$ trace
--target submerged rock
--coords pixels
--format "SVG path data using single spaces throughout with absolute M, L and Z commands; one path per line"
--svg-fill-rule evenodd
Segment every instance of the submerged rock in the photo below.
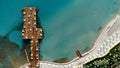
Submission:
M 68 61 L 67 57 L 63 58 L 62 58 L 54 60 L 53 62 L 60 63 L 64 63 L 68 62 Z
M 27 63 L 27 61 L 25 57 L 24 51 L 21 51 L 18 46 L 18 45 L 10 41 L 9 40 L 2 37 L 0 37 L 0 68 L 17 68 L 26 63 Z
M 23 23 L 19 23 L 11 29 L 4 37 L 5 38 L 9 38 L 9 35 L 14 31 L 22 31 L 23 25 Z

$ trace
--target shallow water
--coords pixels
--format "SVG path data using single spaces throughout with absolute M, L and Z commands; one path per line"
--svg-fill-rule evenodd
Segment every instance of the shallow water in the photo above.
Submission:
M 41 24 L 43 28 L 44 32 L 44 36 L 45 36 L 41 44 L 40 45 L 40 52 L 43 57 L 43 60 L 53 61 L 53 60 L 61 58 L 66 57 L 69 59 L 72 59 L 76 57 L 75 51 L 78 50 L 79 50 L 83 53 L 91 49 L 95 40 L 99 34 L 101 30 L 115 15 L 118 11 L 120 7 L 120 0 L 91 0 L 93 1 L 87 0 L 11 0 L 2 0 L 0 3 L 0 34 L 1 36 L 5 36 L 9 31 L 19 23 L 22 23 L 22 8 L 30 6 L 38 7 L 36 8 L 39 9 L 38 15 L 41 21 Z M 14 31 L 9 34 L 9 39 L 13 42 L 17 43 L 21 49 L 22 47 L 22 43 L 21 32 L 19 31 Z

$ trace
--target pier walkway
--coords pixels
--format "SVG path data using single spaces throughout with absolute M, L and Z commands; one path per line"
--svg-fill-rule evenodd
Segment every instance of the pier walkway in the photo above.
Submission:
M 107 26 L 106 24 L 106 26 L 103 30 L 94 44 L 94 47 L 89 51 L 82 55 L 84 56 L 81 58 L 77 57 L 69 62 L 65 63 L 57 63 L 46 61 L 39 61 L 40 68 L 83 68 L 83 66 L 86 62 L 87 63 L 92 60 L 96 58 L 98 58 L 104 56 L 109 53 L 109 51 L 119 43 L 120 43 L 120 15 L 117 15 L 110 23 L 109 22 Z M 28 68 L 28 64 L 25 65 L 19 68 Z
M 24 21 L 22 33 L 22 38 L 25 40 L 29 39 L 30 41 L 30 56 L 28 60 L 30 60 L 28 67 L 31 68 L 39 68 L 40 67 L 39 60 L 40 56 L 39 58 L 39 48 L 38 44 L 39 46 L 38 42 L 39 44 L 38 39 L 42 39 L 42 29 L 40 28 L 35 27 L 37 26 L 36 19 L 36 15 L 37 9 L 35 8 L 24 8 L 23 11 L 24 18 L 23 21 Z

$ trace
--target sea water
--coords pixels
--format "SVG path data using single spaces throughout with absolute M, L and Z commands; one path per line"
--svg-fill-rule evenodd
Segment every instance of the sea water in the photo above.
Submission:
M 83 53 L 84 53 L 92 48 L 95 41 L 100 32 L 109 21 L 118 13 L 120 6 L 120 0 L 1 0 L 0 3 L 0 36 L 4 36 L 17 25 L 20 23 L 24 23 L 21 21 L 23 20 L 22 9 L 25 7 L 31 7 L 29 6 L 35 7 L 38 9 L 39 9 L 38 15 L 40 19 L 41 23 L 44 33 L 44 38 L 40 44 L 40 52 L 43 57 L 43 60 L 52 61 L 56 59 L 64 58 L 66 57 L 70 60 L 76 57 L 76 53 L 75 55 L 76 50 L 80 50 L 82 54 Z M 22 48 L 22 40 L 21 31 L 14 30 L 9 35 L 10 42 L 11 41 L 19 45 L 20 48 Z

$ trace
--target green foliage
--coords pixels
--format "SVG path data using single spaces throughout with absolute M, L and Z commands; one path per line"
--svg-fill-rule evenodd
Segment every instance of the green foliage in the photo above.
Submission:
M 112 49 L 110 51 L 106 56 L 99 58 L 95 59 L 91 61 L 86 64 L 85 63 L 85 68 L 114 68 L 119 65 L 120 65 L 120 43 L 117 45 Z

